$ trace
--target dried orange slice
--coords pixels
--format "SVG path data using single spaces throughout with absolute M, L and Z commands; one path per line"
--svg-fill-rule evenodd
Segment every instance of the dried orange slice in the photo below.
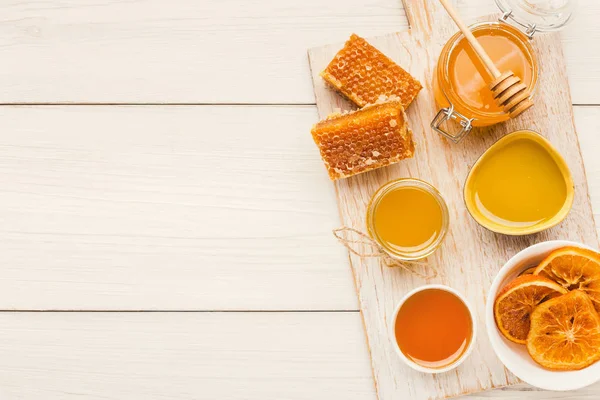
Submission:
M 532 266 L 534 267 L 530 267 L 520 273 L 519 276 L 524 275 L 529 275 L 534 274 L 534 273 L 537 268 L 537 266 Z
M 578 289 L 564 295 L 550 300 L 537 307 L 531 315 L 531 328 L 527 340 L 527 349 L 531 357 L 543 367 L 554 370 L 577 370 L 587 367 L 600 359 L 600 317 L 596 311 L 588 295 Z
M 567 290 L 554 282 L 546 278 L 534 275 L 522 275 L 511 282 L 500 291 L 496 298 L 494 306 L 494 313 L 497 326 L 503 335 L 508 339 L 516 343 L 525 344 L 530 327 L 530 316 L 536 306 L 548 299 L 567 293 Z
M 600 312 L 600 254 L 593 251 L 575 247 L 565 247 L 554 251 L 547 256 L 539 265 L 535 272 L 536 275 L 546 277 L 556 282 L 568 290 L 573 290 L 578 289 L 584 291 L 590 298 L 598 312 Z

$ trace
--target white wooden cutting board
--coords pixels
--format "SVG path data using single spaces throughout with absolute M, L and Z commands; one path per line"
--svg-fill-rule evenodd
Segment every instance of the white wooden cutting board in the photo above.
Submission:
M 428 282 L 402 270 L 386 268 L 378 259 L 364 259 L 348 255 L 354 275 L 370 351 L 376 388 L 380 400 L 411 399 L 439 399 L 518 383 L 518 379 L 507 370 L 495 355 L 488 340 L 484 323 L 484 313 L 487 291 L 495 275 L 504 262 L 518 251 L 534 243 L 552 239 L 569 239 L 597 247 L 598 241 L 589 198 L 586 178 L 573 118 L 569 86 L 559 33 L 537 34 L 532 42 L 540 62 L 540 75 L 533 108 L 517 119 L 491 128 L 476 131 L 458 145 L 442 138 L 430 128 L 430 122 L 437 111 L 431 87 L 435 64 L 441 48 L 456 29 L 436 0 L 406 0 L 404 5 L 412 29 L 367 40 L 420 80 L 424 88 L 407 112 L 416 143 L 416 153 L 414 158 L 395 165 L 334 183 L 336 191 L 342 225 L 365 231 L 365 212 L 370 197 L 384 182 L 401 177 L 415 177 L 430 182 L 439 189 L 448 203 L 451 220 L 450 229 L 441 249 L 428 259 L 441 270 L 443 275 Z M 573 175 L 576 193 L 572 212 L 562 224 L 543 233 L 525 237 L 508 237 L 492 233 L 477 225 L 469 216 L 462 199 L 462 188 L 469 169 L 480 155 L 499 138 L 508 132 L 523 128 L 537 131 L 549 139 L 565 157 Z M 458 289 L 467 296 L 477 311 L 478 335 L 474 351 L 462 366 L 451 372 L 435 375 L 418 373 L 401 363 L 394 351 L 389 333 L 394 307 L 403 295 L 413 288 L 427 283 L 443 283 Z M 352 105 L 326 86 L 319 75 L 343 44 L 339 43 L 309 50 L 309 57 L 319 115 L 323 118 L 337 108 L 352 109 Z

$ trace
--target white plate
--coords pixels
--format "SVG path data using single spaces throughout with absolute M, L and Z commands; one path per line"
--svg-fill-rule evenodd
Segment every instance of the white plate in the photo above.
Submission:
M 575 246 L 595 250 L 588 246 L 578 243 L 567 241 L 547 241 L 529 247 L 516 254 L 503 266 L 495 278 L 490 289 L 487 300 L 485 321 L 489 339 L 496 354 L 509 370 L 522 380 L 533 386 L 547 390 L 562 391 L 579 389 L 590 385 L 600 380 L 600 361 L 584 369 L 576 371 L 550 371 L 537 364 L 529 355 L 524 345 L 516 344 L 504 338 L 497 328 L 495 321 L 493 307 L 497 292 L 524 270 L 536 265 L 555 249 L 567 246 Z

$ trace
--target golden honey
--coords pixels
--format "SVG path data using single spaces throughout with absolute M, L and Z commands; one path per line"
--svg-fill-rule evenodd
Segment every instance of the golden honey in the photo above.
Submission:
M 395 338 L 402 353 L 410 360 L 426 368 L 441 368 L 451 364 L 462 356 L 469 346 L 473 332 L 471 316 L 468 308 L 459 297 L 445 290 L 431 288 L 417 292 L 408 298 L 399 309 L 395 321 L 394 328 Z
M 448 224 L 448 213 L 446 205 L 440 194 L 430 184 L 414 179 L 401 179 L 387 184 L 378 190 L 371 201 L 367 215 L 367 223 L 370 235 L 385 250 L 391 255 L 400 259 L 417 259 L 425 257 L 435 250 L 440 244 L 446 232 Z
M 507 136 L 491 147 L 480 159 L 473 168 L 467 179 L 465 190 L 465 199 L 469 210 L 477 221 L 497 232 L 513 234 L 524 234 L 543 229 L 553 222 L 559 222 L 567 213 L 572 201 L 573 189 L 570 174 L 562 158 L 545 139 L 532 131 L 520 131 Z
M 449 109 L 452 104 L 454 113 L 459 113 L 467 119 L 472 119 L 472 126 L 487 126 L 508 120 L 510 117 L 497 104 L 488 85 L 494 80 L 486 69 L 461 33 L 457 33 L 446 43 L 439 57 L 433 83 L 434 95 L 438 106 Z M 497 22 L 473 24 L 471 30 L 500 71 L 513 71 L 529 89 L 533 93 L 537 80 L 538 66 L 536 57 L 527 37 L 520 31 L 508 24 Z M 448 130 L 454 129 L 447 126 Z
M 449 55 L 449 80 L 459 99 L 468 107 L 481 113 L 495 113 L 504 114 L 501 108 L 494 99 L 489 85 L 494 79 L 484 66 L 465 38 L 459 40 L 454 49 Z M 516 41 L 514 37 L 504 30 L 490 29 L 475 30 L 474 35 L 492 59 L 499 71 L 511 71 L 527 85 L 531 86 L 533 70 L 530 59 L 525 56 L 527 52 L 522 42 Z

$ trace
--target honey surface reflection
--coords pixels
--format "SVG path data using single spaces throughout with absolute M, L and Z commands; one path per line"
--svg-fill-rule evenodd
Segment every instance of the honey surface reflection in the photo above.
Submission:
M 431 245 L 440 233 L 442 226 L 442 211 L 438 202 L 432 195 L 420 188 L 414 187 L 403 187 L 392 190 L 382 198 L 375 211 L 375 227 L 381 239 L 389 246 L 405 252 L 412 252 L 419 251 Z
M 488 85 L 493 79 L 465 38 L 461 38 L 449 58 L 449 74 L 450 82 L 460 100 L 470 107 L 482 112 L 497 113 L 502 111 L 494 99 Z M 479 41 L 500 71 L 513 71 L 528 88 L 531 84 L 533 74 L 530 60 L 526 55 L 526 51 L 521 43 L 514 39 L 513 35 L 506 31 L 497 29 L 482 29 L 472 32 Z
M 473 329 L 469 309 L 458 297 L 448 291 L 437 289 L 428 289 L 416 293 L 406 300 L 398 312 L 395 324 L 395 336 L 400 349 L 407 358 L 424 367 L 431 368 L 441 368 L 450 364 L 459 359 L 469 346 Z
M 556 162 L 549 153 L 538 143 L 532 140 L 524 138 L 512 142 L 491 152 L 483 158 L 479 166 L 473 170 L 472 184 L 472 193 L 474 203 L 479 211 L 487 218 L 503 225 L 518 227 L 529 227 L 546 221 L 554 217 L 562 208 L 567 198 L 567 185 L 564 177 Z

